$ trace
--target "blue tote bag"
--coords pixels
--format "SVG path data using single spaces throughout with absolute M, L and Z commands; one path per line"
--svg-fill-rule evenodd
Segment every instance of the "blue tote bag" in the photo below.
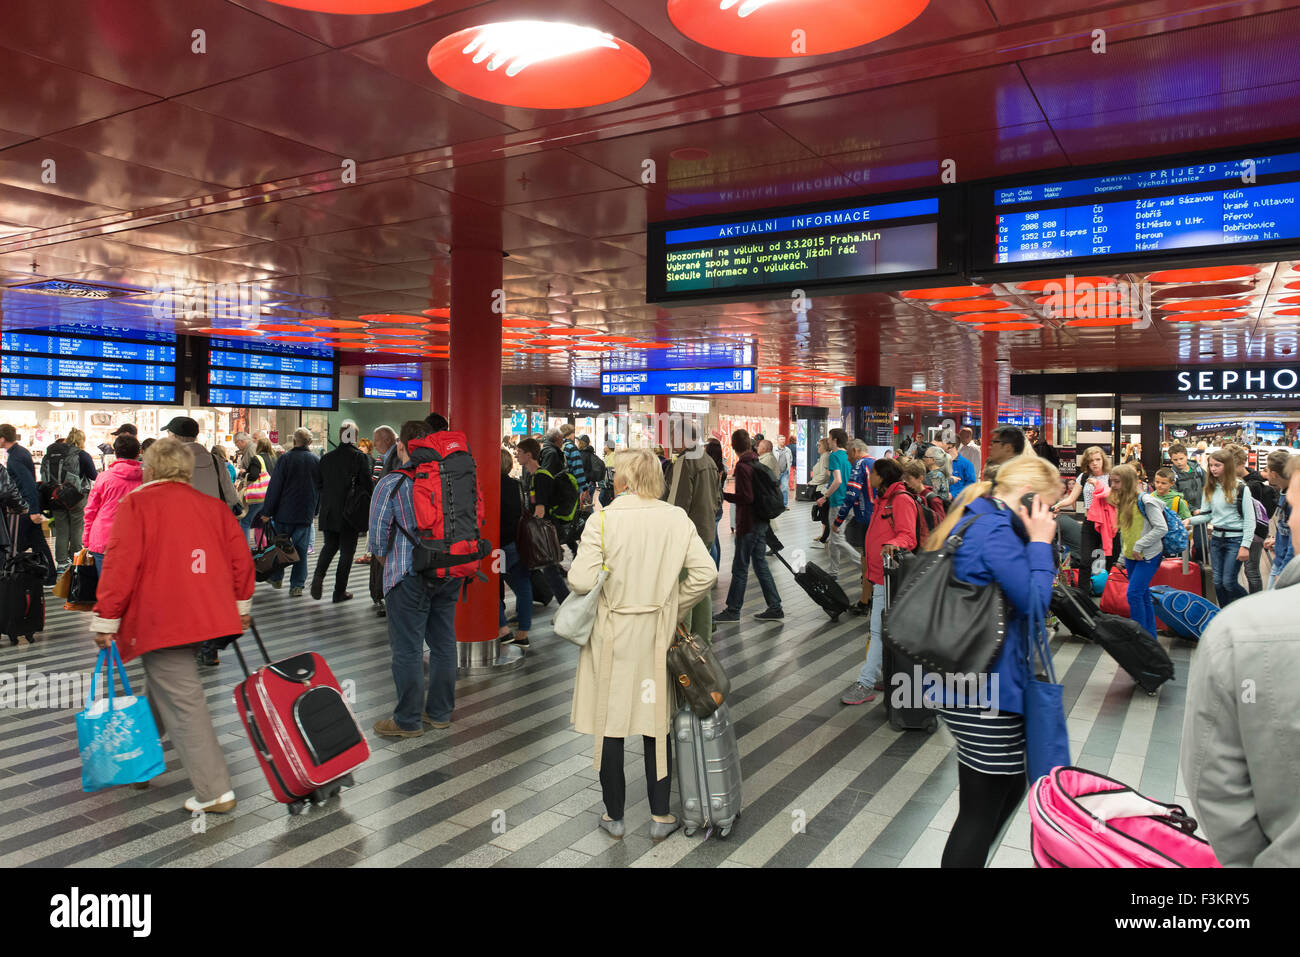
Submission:
M 85 792 L 94 792 L 105 788 L 150 780 L 165 771 L 165 763 L 158 730 L 145 697 L 133 695 L 121 658 L 114 643 L 99 653 L 85 709 L 76 716 L 77 736 L 82 765 L 82 785 Z M 101 669 L 106 673 L 106 697 L 96 700 L 96 689 Z M 120 678 L 125 696 L 114 697 L 114 670 Z
M 1028 624 L 1028 657 L 1021 661 L 1025 670 L 1024 693 L 1024 709 L 1027 775 L 1031 783 L 1048 774 L 1054 767 L 1071 765 L 1066 719 L 1063 707 L 1063 686 L 1057 683 L 1050 650 L 1047 644 L 1041 615 L 1038 609 L 1030 612 Z M 1038 680 L 1034 660 L 1037 655 L 1043 662 L 1046 681 Z

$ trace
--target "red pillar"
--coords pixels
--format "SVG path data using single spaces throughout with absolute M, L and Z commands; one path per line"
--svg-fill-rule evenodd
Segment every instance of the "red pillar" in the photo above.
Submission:
M 450 405 L 450 372 L 448 366 L 440 362 L 430 367 L 430 411 L 447 416 Z
M 778 434 L 789 438 L 791 430 L 790 411 L 791 405 L 789 395 L 784 393 L 779 396 L 778 417 L 779 424 L 778 429 Z
M 485 523 L 482 536 L 499 545 L 500 503 L 500 421 L 502 316 L 493 311 L 494 291 L 502 287 L 503 261 L 499 248 L 452 247 L 452 260 L 450 353 L 453 358 L 448 376 L 449 404 L 445 413 L 453 429 L 464 432 L 475 457 L 478 481 L 484 501 Z M 474 581 L 468 591 L 468 601 L 457 605 L 456 620 L 457 639 L 461 643 L 495 641 L 497 633 L 498 576 L 490 559 L 480 566 L 488 582 Z
M 920 408 L 916 408 L 913 414 L 913 435 L 918 442 L 921 440 L 923 430 L 922 419 L 922 412 Z
M 996 334 L 986 333 L 982 342 L 981 423 L 981 435 L 980 439 L 981 461 L 987 463 L 990 449 L 991 436 L 998 424 L 999 392 L 999 366 L 997 362 L 997 345 Z

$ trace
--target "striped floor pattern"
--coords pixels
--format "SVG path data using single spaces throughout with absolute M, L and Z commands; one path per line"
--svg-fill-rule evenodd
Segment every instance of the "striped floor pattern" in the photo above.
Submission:
M 832 624 L 773 562 L 787 617 L 783 624 L 751 621 L 763 604 L 752 579 L 742 623 L 720 626 L 714 642 L 733 683 L 732 711 L 742 754 L 745 809 L 730 839 L 687 837 L 680 830 L 658 846 L 651 842 L 639 740 L 627 742 L 627 837 L 615 841 L 596 826 L 603 809 L 589 739 L 572 731 L 568 720 L 577 650 L 549 633 L 550 609 L 539 612 L 526 665 L 508 676 L 460 680 L 452 728 L 401 741 L 377 738 L 369 729 L 389 713 L 394 699 L 385 626 L 364 598 L 365 568 L 354 566 L 355 601 L 339 606 L 258 586 L 253 611 L 274 658 L 309 648 L 325 655 L 340 680 L 356 687 L 354 706 L 374 752 L 341 799 L 294 818 L 272 800 L 229 695 L 242 673 L 232 652 L 204 674 L 207 697 L 240 801 L 234 813 L 195 820 L 180 806 L 191 790 L 169 745 L 168 770 L 147 792 L 120 788 L 89 795 L 81 790 L 74 717 L 78 709 L 0 707 L 0 866 L 244 867 L 249 866 L 753 867 L 936 866 L 957 809 L 955 751 L 949 734 L 891 731 L 879 700 L 856 708 L 838 704 L 864 658 L 865 620 L 851 617 Z M 1149 698 L 1098 647 L 1068 638 L 1053 643 L 1076 763 L 1129 782 L 1156 799 L 1186 801 L 1178 766 L 1184 688 L 1192 646 L 1161 636 L 1175 663 L 1177 679 Z M 49 601 L 48 629 L 35 645 L 0 648 L 0 686 L 25 674 L 85 672 L 95 660 L 84 617 Z M 991 857 L 992 866 L 1029 867 L 1027 814 L 1019 812 Z M 775 523 L 790 548 L 807 547 L 813 531 L 803 504 Z M 731 540 L 723 524 L 723 572 L 714 595 L 718 611 L 728 584 Z M 138 662 L 127 667 L 132 682 L 143 682 Z

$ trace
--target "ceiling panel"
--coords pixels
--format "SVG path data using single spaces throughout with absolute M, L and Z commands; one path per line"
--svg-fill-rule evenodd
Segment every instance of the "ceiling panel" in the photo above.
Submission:
M 0 58 L 0 128 L 32 136 L 39 136 L 143 105 L 157 99 L 153 95 L 58 66 L 42 59 L 12 50 L 4 50 Z
M 0 183 L 25 189 L 120 209 L 137 209 L 210 194 L 217 189 L 216 185 L 178 176 L 145 166 L 112 158 L 44 140 L 38 140 L 0 151 Z

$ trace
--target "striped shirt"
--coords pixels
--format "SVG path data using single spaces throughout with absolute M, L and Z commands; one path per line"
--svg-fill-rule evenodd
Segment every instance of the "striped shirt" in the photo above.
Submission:
M 586 474 L 580 451 L 572 440 L 566 440 L 563 445 L 563 449 L 567 470 L 572 473 L 577 482 L 579 489 L 585 488 L 587 484 Z
M 939 709 L 942 718 L 957 742 L 959 763 L 986 774 L 1025 775 L 1025 750 L 1024 719 L 1022 715 L 1009 713 L 986 717 L 987 712 L 978 708 L 945 708 Z
M 371 554 L 378 557 L 386 557 L 384 568 L 383 585 L 385 595 L 404 578 L 413 574 L 414 547 L 411 541 L 394 526 L 395 522 L 415 538 L 417 533 L 413 494 L 413 481 L 404 473 L 393 471 L 383 477 L 375 489 L 372 500 L 368 538 Z

